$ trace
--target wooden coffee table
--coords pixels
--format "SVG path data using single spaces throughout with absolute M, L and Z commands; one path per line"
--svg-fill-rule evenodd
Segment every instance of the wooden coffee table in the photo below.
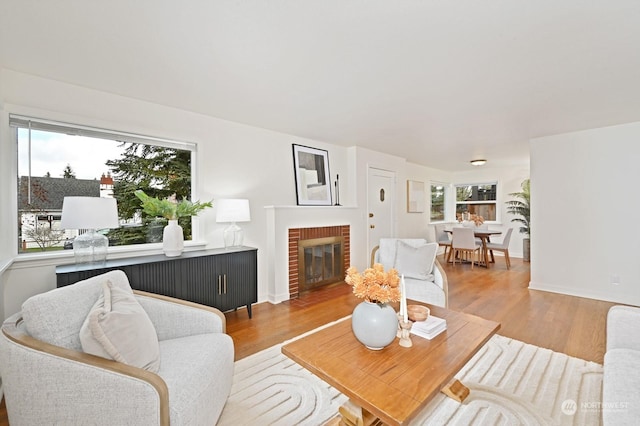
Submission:
M 370 350 L 356 340 L 351 329 L 351 320 L 347 319 L 283 346 L 283 353 L 349 397 L 349 401 L 340 408 L 344 424 L 381 424 L 400 425 L 407 424 L 435 396 L 440 392 L 462 401 L 470 391 L 453 377 L 470 359 L 500 328 L 500 324 L 471 315 L 427 305 L 433 315 L 447 319 L 447 330 L 430 341 L 411 334 L 413 346 L 409 348 L 399 346 L 398 339 L 380 351 Z

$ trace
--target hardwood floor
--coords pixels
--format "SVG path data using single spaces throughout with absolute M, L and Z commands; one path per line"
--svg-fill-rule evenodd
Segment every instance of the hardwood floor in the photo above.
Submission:
M 502 327 L 498 334 L 602 364 L 604 355 L 606 314 L 612 303 L 533 290 L 529 290 L 530 270 L 529 264 L 519 259 L 512 259 L 511 269 L 507 271 L 503 257 L 496 256 L 496 262 L 488 269 L 477 267 L 471 270 L 469 265 L 447 265 L 441 255 L 440 260 L 447 274 L 449 285 L 449 308 L 500 322 Z M 329 322 L 349 315 L 360 300 L 351 294 L 351 288 L 345 284 L 339 284 L 329 288 L 309 293 L 298 299 L 275 305 L 264 303 L 253 306 L 253 319 L 249 320 L 244 310 L 227 313 L 227 331 L 234 338 L 237 360 L 241 358 Z
M 500 322 L 499 334 L 586 360 L 602 363 L 605 349 L 606 313 L 613 303 L 538 291 L 528 289 L 530 274 L 529 264 L 519 259 L 512 259 L 511 269 L 507 271 L 503 257 L 496 257 L 496 262 L 488 270 L 477 266 L 472 271 L 469 265 L 456 265 L 446 264 L 440 255 L 440 260 L 447 274 L 449 285 L 449 308 Z M 226 313 L 228 334 L 234 339 L 236 359 L 240 359 L 305 332 L 350 314 L 361 300 L 352 295 L 350 286 L 342 283 L 302 295 L 299 299 L 287 301 L 277 305 L 266 303 L 257 304 L 252 307 L 253 318 L 249 320 L 245 309 Z M 0 426 L 8 425 L 4 400 L 0 408 Z

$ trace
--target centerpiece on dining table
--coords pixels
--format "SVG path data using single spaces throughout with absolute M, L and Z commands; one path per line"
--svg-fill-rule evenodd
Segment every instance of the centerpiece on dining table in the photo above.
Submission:
M 484 217 L 479 215 L 474 214 L 472 213 L 464 212 L 462 213 L 457 213 L 456 216 L 458 222 L 465 226 L 481 226 L 484 222 Z
M 347 269 L 345 282 L 352 286 L 354 295 L 364 300 L 354 308 L 352 319 L 352 329 L 356 339 L 370 349 L 379 350 L 390 344 L 396 336 L 398 329 L 398 318 L 394 309 L 388 303 L 401 301 L 400 278 L 396 269 L 392 268 L 385 271 L 382 264 L 376 263 L 371 268 L 367 268 L 361 273 L 353 266 Z

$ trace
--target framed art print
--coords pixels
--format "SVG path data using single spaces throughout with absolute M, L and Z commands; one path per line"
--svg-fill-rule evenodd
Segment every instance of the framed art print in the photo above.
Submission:
M 295 176 L 297 205 L 332 205 L 331 188 L 329 169 L 328 151 L 300 145 L 293 144 L 294 172 Z
M 424 182 L 409 180 L 407 182 L 407 212 L 412 213 L 419 213 L 424 212 L 425 206 L 425 186 Z

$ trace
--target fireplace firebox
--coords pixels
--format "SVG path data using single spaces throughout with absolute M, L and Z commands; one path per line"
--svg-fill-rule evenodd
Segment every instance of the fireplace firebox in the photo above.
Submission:
M 297 298 L 300 292 L 308 291 L 320 286 L 339 282 L 344 279 L 345 270 L 350 264 L 350 225 L 345 225 L 303 228 L 288 228 L 289 277 L 289 294 L 291 299 Z
M 344 251 L 343 237 L 342 236 L 331 237 L 303 240 L 299 242 L 298 252 L 299 270 L 299 283 L 300 291 L 304 291 L 335 282 L 340 281 L 344 278 L 343 253 Z

